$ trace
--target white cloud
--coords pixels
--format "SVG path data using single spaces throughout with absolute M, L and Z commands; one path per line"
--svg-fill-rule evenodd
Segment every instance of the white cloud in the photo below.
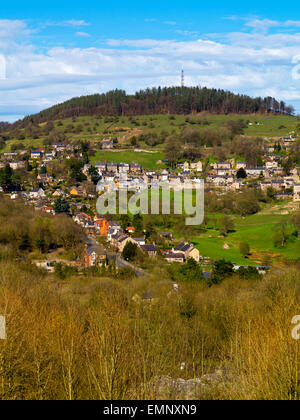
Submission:
M 86 22 L 83 20 L 77 20 L 74 19 L 66 21 L 64 23 L 69 25 L 77 27 L 84 26 L 89 26 L 90 24 L 91 23 Z
M 88 33 L 84 32 L 76 32 L 75 34 L 76 36 L 89 38 L 92 36 Z
M 167 25 L 176 25 L 178 24 L 174 21 L 165 21 L 164 24 Z
M 267 19 L 253 19 L 255 20 L 250 20 L 244 25 L 252 28 L 256 31 L 260 31 L 265 32 L 270 28 L 279 26 L 279 23 L 280 22 Z

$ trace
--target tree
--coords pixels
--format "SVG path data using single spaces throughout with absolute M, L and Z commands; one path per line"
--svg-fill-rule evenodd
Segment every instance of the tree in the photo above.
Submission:
M 228 232 L 234 230 L 234 226 L 235 227 L 233 219 L 226 215 L 224 215 L 220 220 L 220 224 L 219 228 L 221 233 L 225 236 L 227 236 Z
M 234 205 L 235 205 L 235 208 L 236 212 L 242 216 L 246 216 L 249 215 L 254 214 L 260 210 L 260 206 L 258 201 L 256 192 L 253 190 L 248 190 L 238 195 Z
M 133 216 L 133 226 L 135 227 L 135 231 L 138 232 L 142 232 L 143 228 L 143 216 L 139 213 Z
M 273 229 L 275 231 L 275 235 L 273 237 L 274 245 L 284 247 L 286 244 L 288 238 L 287 229 L 287 223 L 284 221 L 282 221 L 275 225 Z
M 189 258 L 185 264 L 180 265 L 177 267 L 172 268 L 176 270 L 177 268 L 178 272 L 174 277 L 174 281 L 175 281 L 179 278 L 180 280 L 189 282 L 198 281 L 203 281 L 204 279 L 201 266 L 192 258 Z
M 129 214 L 124 214 L 122 216 L 121 214 L 121 219 L 120 221 L 121 227 L 123 230 L 127 230 L 125 229 L 130 225 L 131 221 L 129 216 L 127 215 Z
M 239 267 L 239 269 L 235 272 L 240 276 L 244 278 L 259 278 L 259 273 L 256 267 L 252 267 L 251 266 L 247 267 Z
M 65 199 L 61 197 L 58 197 L 55 202 L 55 206 L 54 207 L 55 213 L 62 213 L 69 214 L 70 208 L 69 202 Z
M 147 223 L 145 227 L 146 231 L 146 238 L 148 239 L 153 235 L 156 233 L 154 225 L 152 221 L 151 221 L 147 222 Z
M 238 179 L 243 179 L 247 178 L 247 174 L 244 168 L 241 167 L 237 172 L 237 175 L 236 175 Z
M 13 170 L 11 168 L 9 164 L 6 164 L 4 168 L 0 170 L 0 183 L 2 187 L 7 187 L 11 185 L 12 181 Z
M 98 182 L 100 178 L 100 176 L 98 170 L 93 166 L 91 166 L 88 171 L 88 174 L 91 178 L 92 182 L 96 185 Z
M 300 211 L 296 212 L 292 217 L 291 220 L 297 230 L 299 239 L 300 237 Z
M 0 170 L 0 186 L 6 190 L 19 189 L 20 184 L 21 180 L 18 174 L 14 173 L 9 164 L 7 164 L 4 168 Z
M 165 152 L 166 158 L 171 166 L 171 167 L 175 167 L 176 164 L 180 156 L 181 152 L 181 146 L 180 141 L 176 138 L 172 137 L 168 137 L 166 141 L 164 150 Z
M 241 253 L 243 257 L 247 257 L 249 255 L 250 251 L 250 247 L 248 243 L 244 241 L 239 244 L 239 248 L 240 252 Z
M 212 284 L 219 284 L 227 277 L 231 277 L 231 276 L 234 272 L 233 268 L 233 264 L 229 261 L 223 259 L 221 260 L 215 261 L 213 268 L 211 279 L 210 278 Z
M 135 257 L 137 254 L 138 249 L 137 244 L 133 243 L 134 242 L 129 241 L 125 246 L 122 253 L 123 258 L 127 261 L 133 261 Z

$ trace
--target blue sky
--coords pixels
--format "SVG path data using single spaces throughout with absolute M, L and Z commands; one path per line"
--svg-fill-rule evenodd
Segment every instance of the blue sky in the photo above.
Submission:
M 122 88 L 130 92 L 150 86 L 176 85 L 180 84 L 180 70 L 184 67 L 187 85 L 198 85 L 226 89 L 255 96 L 272 95 L 293 105 L 300 114 L 300 3 L 293 0 L 286 4 L 272 1 L 253 1 L 244 3 L 233 1 L 217 1 L 211 2 L 166 0 L 162 2 L 118 1 L 113 2 L 66 0 L 47 2 L 27 0 L 2 3 L 0 14 L 0 120 L 13 121 L 23 116 L 75 96 L 107 91 L 114 88 Z

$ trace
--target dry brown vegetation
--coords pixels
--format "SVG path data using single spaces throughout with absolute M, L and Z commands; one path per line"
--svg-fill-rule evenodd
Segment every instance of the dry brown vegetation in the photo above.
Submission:
M 70 256 L 75 259 L 82 255 L 84 235 L 83 229 L 75 223 L 71 218 L 61 214 L 53 216 L 41 211 L 37 211 L 33 208 L 25 205 L 21 202 L 17 202 L 1 197 L 0 202 L 0 257 L 21 257 L 33 251 L 46 253 L 51 249 L 63 248 L 70 253 Z
M 210 288 L 196 284 L 185 284 L 180 293 L 172 292 L 170 283 L 160 278 L 118 280 L 85 277 L 81 279 L 89 293 L 82 302 L 80 298 L 78 278 L 68 279 L 69 293 L 63 293 L 60 285 L 31 265 L 0 262 L 0 313 L 7 316 L 7 340 L 0 340 L 0 399 L 136 399 L 167 398 L 171 395 L 168 390 L 150 386 L 163 377 L 191 379 L 221 369 L 224 373 L 224 381 L 197 393 L 196 398 L 235 399 L 299 399 L 299 343 L 291 338 L 291 318 L 298 313 L 300 287 L 298 282 L 299 272 L 291 270 L 284 275 L 270 274 L 262 280 L 241 280 L 236 277 Z M 154 299 L 150 301 L 139 299 L 147 289 L 152 291 Z M 72 282 L 76 282 L 77 293 L 72 292 Z M 180 370 L 181 362 L 185 362 L 185 370 Z

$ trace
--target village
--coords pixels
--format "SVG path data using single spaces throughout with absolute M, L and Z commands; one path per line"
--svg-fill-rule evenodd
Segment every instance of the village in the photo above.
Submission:
M 93 165 L 86 162 L 77 172 L 81 175 L 70 185 L 74 176 L 67 176 L 71 167 L 66 166 L 66 162 L 82 160 L 85 155 L 71 144 L 55 144 L 35 150 L 21 150 L 1 154 L 0 169 L 10 168 L 11 174 L 24 173 L 30 168 L 32 176 L 23 178 L 22 182 L 0 187 L 0 191 L 14 200 L 20 199 L 37 210 L 56 215 L 58 204 L 67 207 L 63 211 L 85 230 L 87 241 L 81 264 L 86 267 L 108 264 L 112 257 L 117 261 L 116 254 L 121 257 L 127 244 L 133 244 L 150 258 L 156 258 L 158 254 L 169 263 L 184 263 L 191 258 L 198 263 L 206 264 L 208 259 L 204 256 L 189 242 L 176 242 L 171 232 L 159 232 L 160 237 L 169 238 L 173 246 L 169 249 L 160 249 L 157 244 L 146 239 L 145 235 L 136 238 L 134 226 L 121 226 L 120 221 L 96 214 L 96 199 L 103 190 L 124 188 L 134 192 L 146 190 L 156 183 L 167 182 L 175 188 L 180 188 L 187 179 L 193 186 L 204 180 L 206 193 L 214 193 L 221 195 L 228 191 L 241 191 L 250 184 L 264 192 L 272 191 L 274 199 L 295 202 L 300 201 L 300 179 L 297 167 L 292 167 L 288 173 L 280 164 L 281 158 L 278 148 L 285 151 L 292 150 L 296 137 L 292 135 L 280 139 L 275 145 L 269 142 L 265 149 L 262 167 L 249 167 L 244 161 L 232 159 L 221 162 L 214 162 L 204 167 L 202 160 L 178 162 L 173 169 L 150 170 L 137 163 L 97 162 Z M 113 139 L 103 139 L 102 150 L 114 149 Z M 56 174 L 56 163 L 66 169 Z M 95 187 L 100 180 L 101 188 Z M 101 237 L 101 245 L 96 239 Z

